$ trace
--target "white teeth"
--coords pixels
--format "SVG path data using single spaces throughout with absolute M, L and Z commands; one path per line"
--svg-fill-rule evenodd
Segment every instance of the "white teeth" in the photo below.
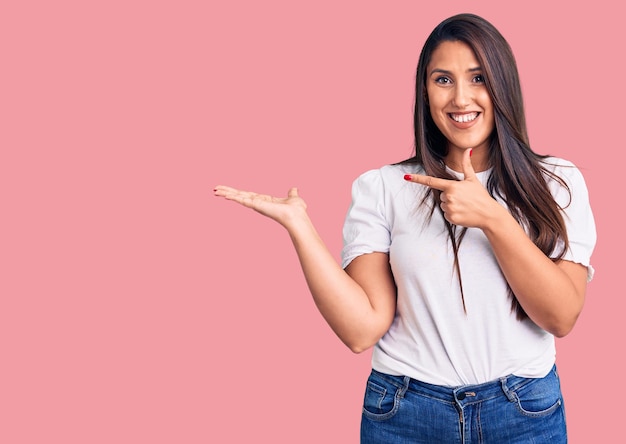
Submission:
M 464 123 L 472 121 L 478 116 L 478 111 L 473 113 L 458 115 L 454 114 L 450 114 L 453 120 L 460 123 Z

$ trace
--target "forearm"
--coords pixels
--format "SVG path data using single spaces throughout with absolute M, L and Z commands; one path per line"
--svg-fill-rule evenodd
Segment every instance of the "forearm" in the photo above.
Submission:
M 342 269 L 322 241 L 306 213 L 306 204 L 298 195 L 296 188 L 291 188 L 286 198 L 280 198 L 236 189 L 228 186 L 219 185 L 214 188 L 214 194 L 238 203 L 274 220 L 283 226 L 289 233 L 300 261 L 306 280 L 318 309 L 339 338 L 351 349 L 356 352 L 365 350 L 378 341 L 387 330 L 393 320 L 395 309 L 395 286 L 390 269 L 387 255 L 380 253 L 363 255 L 353 261 L 349 267 L 351 274 Z
M 365 350 L 377 342 L 387 330 L 393 315 L 390 316 L 388 305 L 372 303 L 376 298 L 369 297 L 365 290 L 339 265 L 322 240 L 308 217 L 301 217 L 285 225 L 289 233 L 296 251 L 307 283 L 317 308 L 335 333 L 352 351 L 359 352 Z M 386 286 L 382 279 L 380 291 L 390 291 L 389 285 Z
M 507 281 L 520 304 L 531 319 L 541 327 L 559 337 L 568 333 L 574 325 L 583 305 L 585 291 L 575 284 L 570 275 L 543 253 L 530 239 L 521 227 L 503 207 L 501 212 L 483 230 L 491 245 L 498 262 Z

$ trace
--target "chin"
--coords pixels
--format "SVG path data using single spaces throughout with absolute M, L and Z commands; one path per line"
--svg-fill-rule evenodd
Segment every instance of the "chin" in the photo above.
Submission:
M 475 148 L 485 145 L 488 141 L 488 139 L 478 138 L 470 138 L 472 139 L 466 138 L 468 139 L 461 139 L 451 140 L 451 144 L 462 149 Z

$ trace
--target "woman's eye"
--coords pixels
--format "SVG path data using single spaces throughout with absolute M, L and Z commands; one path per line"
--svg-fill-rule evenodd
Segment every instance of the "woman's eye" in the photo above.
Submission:
M 450 84 L 451 82 L 451 81 L 448 77 L 442 76 L 435 79 L 435 82 L 441 84 Z
M 474 77 L 474 82 L 477 83 L 484 83 L 485 80 L 484 79 L 483 75 L 478 75 Z

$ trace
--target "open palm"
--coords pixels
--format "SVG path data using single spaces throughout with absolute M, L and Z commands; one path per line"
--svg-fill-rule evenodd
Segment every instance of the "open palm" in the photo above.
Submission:
M 307 206 L 304 200 L 298 196 L 297 188 L 291 188 L 288 193 L 287 197 L 276 197 L 253 192 L 240 190 L 231 187 L 219 185 L 214 190 L 214 195 L 236 202 L 278 222 L 283 225 L 294 215 L 305 211 Z

